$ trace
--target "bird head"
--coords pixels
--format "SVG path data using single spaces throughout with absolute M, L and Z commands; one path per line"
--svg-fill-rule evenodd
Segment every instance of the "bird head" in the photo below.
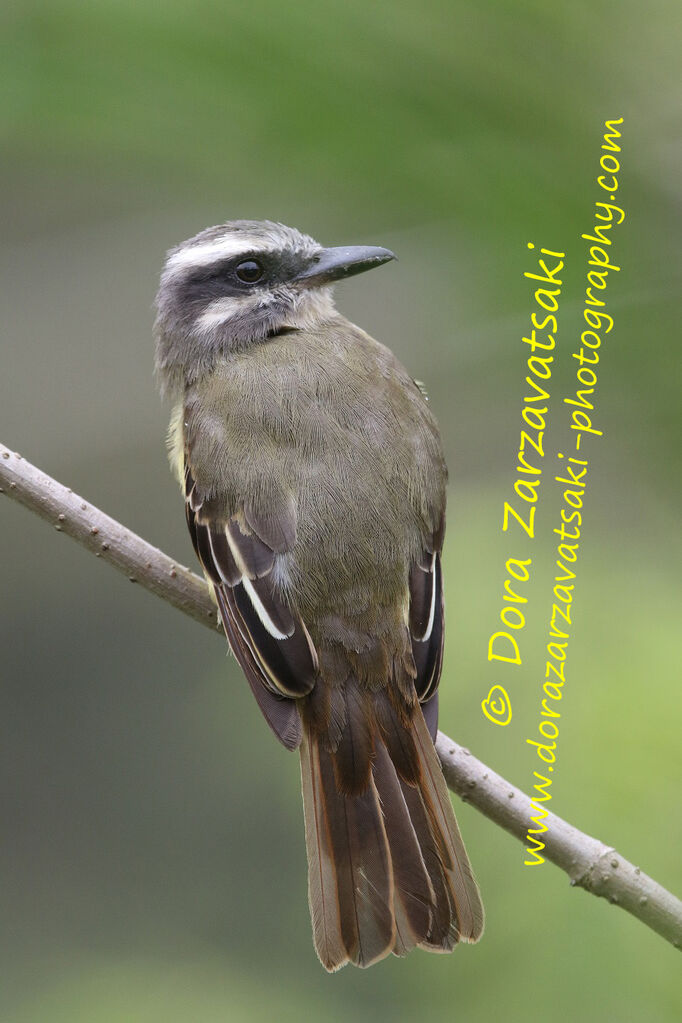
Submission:
M 156 300 L 157 368 L 165 389 L 193 380 L 213 368 L 216 358 L 244 348 L 284 331 L 316 327 L 336 315 L 332 294 L 332 283 L 380 265 L 396 257 L 385 248 L 366 246 L 323 248 L 315 240 L 293 228 L 275 222 L 239 220 L 206 229 L 168 252 Z

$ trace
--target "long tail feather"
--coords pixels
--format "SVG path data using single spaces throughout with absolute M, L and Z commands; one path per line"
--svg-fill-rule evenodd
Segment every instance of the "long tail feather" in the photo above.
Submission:
M 431 738 L 418 706 L 394 710 L 385 691 L 372 694 L 355 687 L 345 696 L 346 718 L 340 741 L 329 743 L 329 734 L 304 713 L 301 769 L 309 870 L 309 898 L 316 949 L 324 966 L 332 972 L 349 962 L 366 967 L 390 954 L 403 955 L 416 946 L 435 951 L 450 951 L 459 940 L 477 941 L 483 930 L 483 909 Z
M 454 813 L 442 770 L 433 743 L 422 714 L 418 712 L 414 718 L 414 735 L 422 764 L 422 781 L 420 791 L 431 820 L 433 834 L 440 829 L 448 855 L 449 863 L 443 863 L 448 881 L 449 890 L 454 902 L 459 939 L 473 944 L 481 938 L 484 926 L 484 912 L 478 889 Z
M 349 960 L 341 932 L 334 854 L 327 818 L 326 805 L 322 788 L 318 743 L 310 741 L 309 734 L 305 731 L 300 748 L 302 784 L 308 865 L 309 900 L 315 944 L 318 955 L 325 968 L 331 972 L 346 964 Z

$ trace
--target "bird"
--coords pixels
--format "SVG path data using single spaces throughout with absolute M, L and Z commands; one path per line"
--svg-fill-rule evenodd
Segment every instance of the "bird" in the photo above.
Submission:
M 349 963 L 365 968 L 393 953 L 401 957 L 415 947 L 449 953 L 459 941 L 476 942 L 483 932 L 484 911 L 435 749 L 444 629 L 442 550 L 444 537 L 447 472 L 438 427 L 424 392 L 390 350 L 336 311 L 333 285 L 397 258 L 389 249 L 365 245 L 324 247 L 299 230 L 273 221 L 233 220 L 204 230 L 167 252 L 156 299 L 156 368 L 161 390 L 174 403 L 168 435 L 169 459 L 185 496 L 185 514 L 193 546 L 215 600 L 226 637 L 266 721 L 286 750 L 299 750 L 308 869 L 308 894 L 316 955 L 330 973 Z

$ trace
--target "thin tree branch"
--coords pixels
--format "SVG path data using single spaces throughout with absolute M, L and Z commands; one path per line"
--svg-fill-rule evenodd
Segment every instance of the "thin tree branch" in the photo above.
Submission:
M 138 583 L 193 618 L 216 629 L 217 620 L 216 609 L 209 596 L 205 582 L 187 568 L 179 565 L 162 552 L 34 466 L 17 453 L 12 452 L 0 443 L 0 493 L 5 493 L 53 525 L 56 531 L 64 533 L 126 575 L 132 583 Z
M 69 536 L 139 584 L 215 631 L 216 613 L 203 580 L 136 535 L 13 452 L 0 444 L 0 493 L 8 495 L 53 524 L 55 529 Z M 542 821 L 548 830 L 541 835 L 544 857 L 568 873 L 571 883 L 622 907 L 678 948 L 682 947 L 682 902 L 622 857 L 616 850 L 585 834 L 550 812 Z M 527 796 L 441 732 L 438 736 L 437 748 L 449 788 L 524 843 L 532 814 L 538 815 Z
M 578 886 L 621 907 L 662 936 L 679 949 L 682 944 L 682 901 L 620 855 L 615 849 L 584 833 L 549 811 L 541 822 L 548 830 L 536 837 L 544 842 L 543 857 L 566 872 L 572 886 Z M 440 731 L 436 745 L 448 787 L 465 801 L 470 803 L 494 822 L 525 843 L 531 815 L 537 819 L 543 804 L 537 802 L 533 808 L 528 796 L 489 768 Z

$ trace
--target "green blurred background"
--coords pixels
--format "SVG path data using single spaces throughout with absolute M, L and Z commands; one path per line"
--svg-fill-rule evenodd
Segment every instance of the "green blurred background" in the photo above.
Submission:
M 568 252 L 548 450 L 559 447 L 585 268 L 582 232 L 590 229 L 603 122 L 624 116 L 621 197 L 628 216 L 615 238 L 620 275 L 611 275 L 609 298 L 617 323 L 602 354 L 598 402 L 606 436 L 590 447 L 591 475 L 552 809 L 620 850 L 672 890 L 682 890 L 680 789 L 679 588 L 679 433 L 680 3 L 433 0 L 225 3 L 136 0 L 22 1 L 2 10 L 3 340 L 0 385 L 0 439 L 185 563 L 193 563 L 179 496 L 167 470 L 163 445 L 166 418 L 152 380 L 151 307 L 164 250 L 205 226 L 234 217 L 279 218 L 330 244 L 366 242 L 391 246 L 401 261 L 338 288 L 341 310 L 391 346 L 428 388 L 443 431 L 452 480 L 446 562 L 447 647 L 441 707 L 441 727 L 512 781 L 526 788 L 535 765 L 523 742 L 536 725 L 557 500 L 547 484 L 539 512 L 524 667 L 511 687 L 515 719 L 503 730 L 484 720 L 479 704 L 497 675 L 486 663 L 487 636 L 496 628 L 505 560 L 517 547 L 500 532 L 500 511 L 512 483 L 531 293 L 523 278 L 529 241 Z M 468 806 L 456 807 L 488 909 L 485 939 L 448 957 L 415 955 L 328 978 L 315 960 L 310 934 L 297 760 L 275 744 L 223 643 L 129 583 L 17 506 L 3 500 L 0 523 L 2 671 L 1 1018 L 8 1023 L 87 1023 L 294 1020 L 676 1020 L 681 1019 L 679 953 L 630 917 L 570 886 L 555 867 L 523 868 L 523 847 Z

